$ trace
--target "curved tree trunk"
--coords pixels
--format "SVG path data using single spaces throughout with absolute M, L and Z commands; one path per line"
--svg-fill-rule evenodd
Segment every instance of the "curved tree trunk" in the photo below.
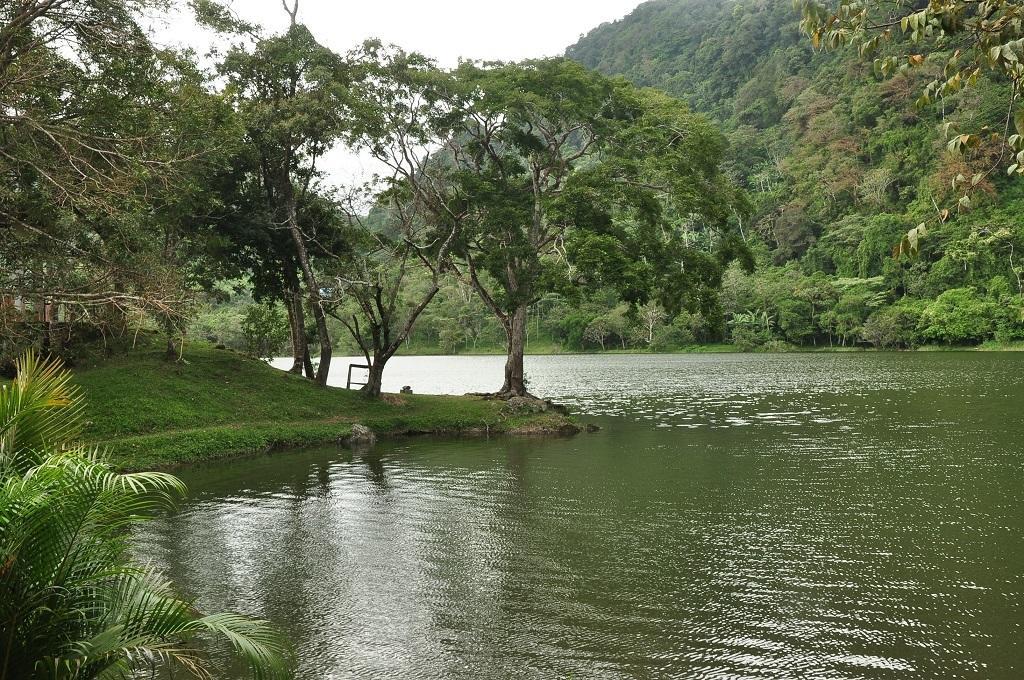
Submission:
M 304 313 L 300 294 L 295 290 L 287 291 L 287 308 L 289 321 L 292 351 L 293 363 L 288 372 L 298 375 L 302 375 L 305 361 L 308 356 L 308 346 L 306 342 Z
M 525 379 L 524 364 L 524 353 L 526 333 L 526 325 L 528 317 L 528 307 L 524 305 L 519 305 L 506 323 L 507 347 L 507 359 L 505 369 L 505 378 L 503 386 L 499 394 L 506 397 L 521 396 L 528 396 Z
M 298 224 L 295 201 L 294 197 L 291 193 L 289 184 L 287 211 L 288 223 L 295 247 L 303 277 L 307 288 L 316 325 L 320 350 L 320 362 L 317 367 L 315 379 L 316 384 L 320 386 L 326 386 L 329 373 L 332 355 L 332 346 L 326 322 L 326 314 L 321 303 L 320 288 L 313 273 L 303 235 Z
M 332 347 L 328 329 L 326 323 L 326 316 L 319 304 L 319 300 L 315 300 L 313 310 L 316 323 L 320 348 L 320 361 L 316 368 L 315 381 L 319 386 L 326 386 L 332 358 Z
M 310 380 L 314 380 L 316 376 L 309 352 L 308 345 L 304 347 L 302 360 L 305 377 Z
M 379 288 L 370 300 L 364 297 L 361 302 L 370 328 L 370 339 L 361 333 L 357 315 L 348 319 L 332 314 L 344 324 L 362 351 L 370 367 L 366 385 L 361 388 L 361 393 L 370 398 L 379 398 L 382 392 L 383 374 L 387 363 L 399 350 L 412 334 L 416 321 L 434 298 L 440 289 L 436 279 L 419 303 L 410 311 L 401 328 L 393 328 L 392 323 L 395 316 L 394 301 L 398 295 L 389 296 L 391 302 L 387 304 L 380 303 L 385 297 Z

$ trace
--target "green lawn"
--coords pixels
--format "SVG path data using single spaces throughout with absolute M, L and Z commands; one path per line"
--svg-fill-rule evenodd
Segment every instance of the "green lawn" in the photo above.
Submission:
M 334 388 L 320 389 L 301 377 L 286 374 L 255 360 L 204 345 L 193 345 L 186 351 L 183 364 L 166 362 L 161 351 L 142 350 L 95 365 L 78 367 L 74 373 L 88 404 L 86 438 L 108 451 L 117 466 L 132 469 L 162 467 L 208 459 L 257 453 L 274 448 L 332 442 L 348 434 L 353 423 L 362 423 L 380 434 L 559 431 L 572 421 L 556 414 L 510 414 L 503 403 L 478 398 L 411 395 L 376 401 L 366 399 L 357 392 Z

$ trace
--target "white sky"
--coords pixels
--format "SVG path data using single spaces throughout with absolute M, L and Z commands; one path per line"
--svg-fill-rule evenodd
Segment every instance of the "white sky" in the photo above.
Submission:
M 435 58 L 443 66 L 455 66 L 460 59 L 516 61 L 522 59 L 560 55 L 583 34 L 605 22 L 617 20 L 629 13 L 641 0 L 299 0 L 299 20 L 307 25 L 321 43 L 339 52 L 345 52 L 371 37 Z M 214 39 L 211 34 L 198 31 L 189 17 L 182 15 L 165 22 L 155 22 L 157 42 L 192 46 L 200 54 L 206 54 Z M 259 23 L 271 31 L 283 30 L 288 22 L 280 0 L 232 0 L 227 3 L 240 18 Z M 328 155 L 325 168 L 335 182 L 348 182 L 367 178 L 371 169 L 366 162 L 340 149 Z

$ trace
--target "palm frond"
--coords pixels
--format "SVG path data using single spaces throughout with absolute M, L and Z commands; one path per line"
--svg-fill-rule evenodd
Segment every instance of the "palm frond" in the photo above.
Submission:
M 27 353 L 15 363 L 17 374 L 12 384 L 0 386 L 0 471 L 7 467 L 23 472 L 47 453 L 60 449 L 80 435 L 83 404 L 78 388 L 72 384 L 71 373 L 63 369 L 59 360 L 38 360 L 33 353 Z
M 201 615 L 192 602 L 177 598 L 170 583 L 152 569 L 132 563 L 129 550 L 130 530 L 137 524 L 169 508 L 186 493 L 184 485 L 174 476 L 156 471 L 121 475 L 110 467 L 101 453 L 73 442 L 80 430 L 81 397 L 58 362 L 37 361 L 31 353 L 18 362 L 18 377 L 11 385 L 0 387 L 0 680 L 26 677 L 131 679 L 139 672 L 162 666 L 176 668 L 195 678 L 212 678 L 213 661 L 201 651 L 209 634 L 227 641 L 258 679 L 286 677 L 288 667 L 285 642 L 267 623 L 234 614 Z
M 257 620 L 231 613 L 220 613 L 204 616 L 190 623 L 189 628 L 193 632 L 208 631 L 219 635 L 229 641 L 237 654 L 248 663 L 256 678 L 266 679 L 283 678 L 288 676 L 288 649 L 279 633 L 266 621 Z

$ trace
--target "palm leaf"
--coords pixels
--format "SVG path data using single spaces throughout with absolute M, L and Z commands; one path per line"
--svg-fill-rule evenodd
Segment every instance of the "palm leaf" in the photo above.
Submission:
M 170 666 L 196 678 L 212 678 L 213 660 L 202 652 L 204 639 L 210 635 L 226 640 L 257 678 L 286 677 L 288 665 L 284 641 L 267 623 L 234 614 L 201 615 L 192 603 L 176 597 L 170 584 L 155 571 L 135 564 L 130 559 L 129 540 L 133 526 L 171 507 L 185 492 L 185 486 L 174 476 L 156 471 L 121 475 L 112 469 L 99 452 L 73 443 L 80 430 L 81 397 L 58 362 L 39 362 L 30 353 L 18 362 L 18 376 L 12 385 L 0 387 L 0 680 L 33 677 L 78 679 L 135 677 L 138 671 Z
M 12 384 L 0 386 L 0 475 L 5 467 L 11 467 L 22 473 L 31 465 L 38 462 L 45 453 L 61 449 L 80 434 L 83 404 L 77 387 L 72 384 L 70 372 L 64 370 L 58 360 L 38 360 L 33 353 L 28 353 L 15 363 L 17 374 Z

